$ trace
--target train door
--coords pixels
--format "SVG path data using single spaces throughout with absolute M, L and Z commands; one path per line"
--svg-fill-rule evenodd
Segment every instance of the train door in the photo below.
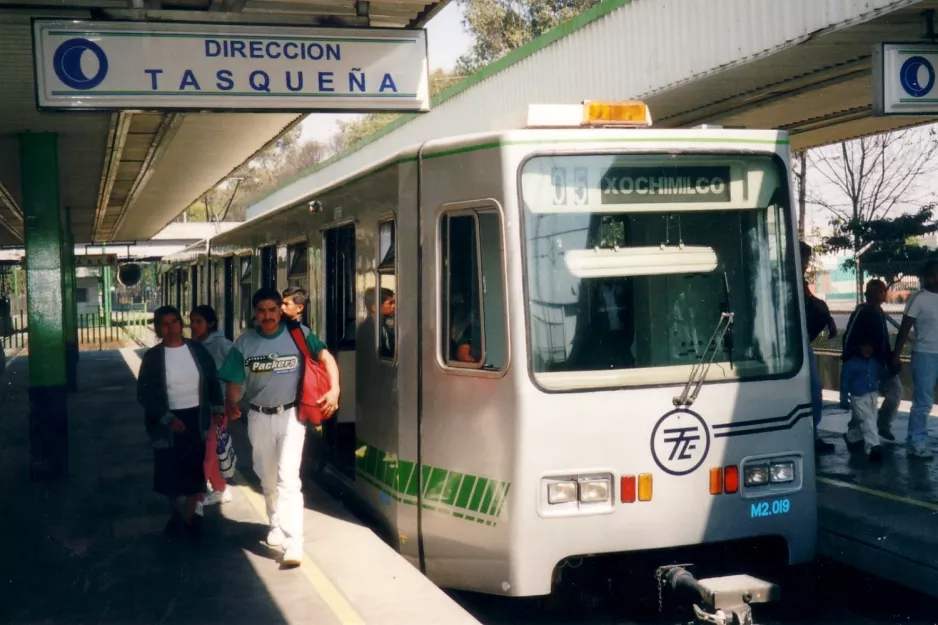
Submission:
M 355 391 L 356 301 L 355 274 L 356 233 L 354 223 L 327 230 L 325 236 L 325 342 L 337 360 L 342 386 L 341 407 L 336 416 L 325 423 L 323 431 L 329 455 L 336 468 L 354 479 L 355 471 Z
M 239 335 L 252 325 L 253 311 L 251 304 L 253 293 L 252 272 L 253 258 L 252 254 L 239 257 L 238 306 L 237 335 Z
M 226 337 L 230 340 L 234 340 L 235 315 L 234 308 L 234 257 L 229 256 L 223 259 L 223 299 L 224 305 L 223 309 L 224 331 Z
M 310 300 L 305 307 L 301 315 L 302 323 L 310 327 L 310 316 L 309 311 L 312 300 L 312 294 L 309 289 L 308 270 L 308 245 L 307 241 L 300 241 L 286 246 L 286 259 L 285 286 L 291 288 L 299 288 L 305 291 Z

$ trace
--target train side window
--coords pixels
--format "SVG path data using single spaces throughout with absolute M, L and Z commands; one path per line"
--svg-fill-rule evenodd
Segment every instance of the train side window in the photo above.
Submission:
M 305 241 L 287 246 L 287 266 L 286 277 L 287 287 L 292 288 L 301 288 L 310 296 L 308 281 L 308 245 Z M 308 301 L 301 315 L 301 320 L 303 324 L 309 326 L 309 308 L 310 304 Z
M 379 329 L 378 338 L 378 356 L 383 359 L 394 360 L 396 353 L 396 327 L 395 323 L 396 303 L 396 222 L 392 219 L 379 222 L 378 229 L 378 295 L 375 299 L 374 306 Z
M 261 287 L 267 287 L 276 288 L 276 282 L 277 278 L 276 273 L 277 264 L 276 253 L 276 246 L 262 247 L 260 251 L 261 261 Z
M 251 305 L 252 293 L 252 255 L 240 257 L 239 297 L 240 321 L 239 333 L 250 327 L 253 316 L 253 310 Z
M 326 232 L 326 256 L 325 260 L 326 280 L 326 343 L 330 348 L 338 350 L 354 350 L 356 337 L 356 299 L 355 228 L 353 224 L 332 229 Z
M 507 364 L 507 338 L 502 257 L 502 241 L 500 220 L 496 210 L 475 210 L 445 213 L 441 221 L 441 308 L 442 312 L 441 337 L 442 357 L 448 366 L 489 370 L 502 370 Z

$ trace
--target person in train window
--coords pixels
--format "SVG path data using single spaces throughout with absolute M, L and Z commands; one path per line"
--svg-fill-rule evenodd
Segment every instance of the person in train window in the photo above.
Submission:
M 886 398 L 878 411 L 878 437 L 891 442 L 896 440 L 891 430 L 891 424 L 897 413 L 903 393 L 903 389 L 899 374 L 901 367 L 894 366 L 891 356 L 891 348 L 886 316 L 882 308 L 887 296 L 887 286 L 882 280 L 873 279 L 868 282 L 865 290 L 866 302 L 857 306 L 847 323 L 844 334 L 841 361 L 845 364 L 858 353 L 860 346 L 865 343 L 873 346 L 873 357 L 887 369 L 889 374 L 883 380 L 877 389 Z
M 253 449 L 252 457 L 254 471 L 260 477 L 269 519 L 268 546 L 284 548 L 284 565 L 300 566 L 303 556 L 303 499 L 300 469 L 306 432 L 306 424 L 298 420 L 296 409 L 303 357 L 282 318 L 282 298 L 275 289 L 266 287 L 256 291 L 252 300 L 258 327 L 239 335 L 218 374 L 227 383 L 226 410 L 229 419 L 238 419 L 242 415 L 237 403 L 243 399 L 248 405 L 248 433 Z M 325 367 L 330 378 L 331 390 L 318 401 L 324 417 L 332 416 L 338 408 L 340 389 L 339 371 L 335 360 L 318 337 L 305 326 L 301 326 L 309 352 Z
M 201 343 L 209 353 L 216 365 L 220 369 L 233 345 L 218 328 L 218 318 L 214 309 L 207 305 L 199 305 L 190 314 L 190 326 L 192 338 Z M 197 513 L 201 512 L 201 506 L 227 503 L 232 500 L 232 495 L 221 473 L 217 451 L 218 433 L 213 426 L 209 431 L 206 442 L 204 470 L 212 492 L 206 496 L 201 497 L 200 506 L 197 507 Z M 227 420 L 218 426 L 223 431 L 227 426 Z
M 195 513 L 199 497 L 206 492 L 206 480 L 203 466 L 207 433 L 213 422 L 221 423 L 224 417 L 223 399 L 215 364 L 210 354 L 199 342 L 183 338 L 181 314 L 177 308 L 165 305 L 154 312 L 154 327 L 161 342 L 144 353 L 138 377 L 137 397 L 145 412 L 145 424 L 154 452 L 154 490 L 170 499 L 171 517 L 164 531 L 169 538 L 184 527 L 194 537 L 201 536 L 201 517 Z M 184 516 L 179 515 L 178 502 L 183 497 L 186 501 Z
M 897 368 L 901 363 L 901 355 L 914 324 L 916 337 L 912 350 L 911 360 L 914 391 L 907 433 L 907 456 L 914 458 L 931 459 L 934 455 L 928 447 L 927 423 L 929 414 L 934 404 L 934 391 L 938 376 L 938 260 L 932 259 L 925 264 L 921 277 L 924 288 L 911 296 L 907 302 L 893 352 L 893 363 Z
M 395 294 L 393 290 L 386 288 L 380 288 L 381 307 L 376 306 L 375 297 L 376 288 L 372 288 L 365 292 L 365 302 L 368 315 L 366 328 L 373 328 L 374 318 L 380 310 L 379 325 L 380 334 L 378 344 L 379 356 L 386 358 L 393 358 L 395 351 Z
M 481 357 L 478 348 L 473 339 L 476 329 L 474 320 L 475 316 L 464 296 L 458 294 L 453 296 L 452 303 L 450 334 L 451 347 L 450 352 L 450 358 L 455 361 L 478 363 Z
M 308 300 L 307 292 L 304 289 L 296 287 L 289 287 L 283 291 L 282 297 L 283 299 L 282 310 L 283 314 L 290 319 L 298 323 L 305 324 L 305 312 Z

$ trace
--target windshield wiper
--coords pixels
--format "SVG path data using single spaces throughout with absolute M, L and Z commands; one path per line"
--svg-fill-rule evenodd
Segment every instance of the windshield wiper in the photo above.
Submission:
M 727 329 L 723 338 L 723 342 L 724 350 L 728 356 L 730 370 L 732 370 L 734 365 L 733 340 L 733 330 L 731 326 L 732 322 Z M 732 313 L 732 307 L 730 297 L 730 291 L 727 274 L 724 270 L 724 282 L 725 300 L 721 312 L 724 313 Z
M 723 311 L 711 337 L 699 359 L 694 365 L 688 380 L 680 396 L 673 397 L 674 406 L 691 406 L 695 400 L 705 379 L 710 366 L 715 358 L 719 345 L 734 322 L 734 313 L 730 311 Z

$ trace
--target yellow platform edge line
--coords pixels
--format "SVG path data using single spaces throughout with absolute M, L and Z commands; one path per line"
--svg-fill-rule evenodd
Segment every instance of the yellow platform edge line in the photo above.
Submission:
M 851 483 L 824 477 L 818 476 L 816 481 L 837 487 L 846 488 L 885 499 L 923 508 L 931 511 L 938 512 L 938 504 L 918 500 L 877 490 Z
M 325 574 L 312 560 L 311 556 L 304 551 L 304 558 L 299 568 L 318 594 L 343 625 L 364 625 L 365 622 L 335 585 L 328 578 Z M 235 481 L 238 487 L 262 521 L 267 522 L 266 504 L 263 498 L 252 489 L 240 471 L 235 470 Z

